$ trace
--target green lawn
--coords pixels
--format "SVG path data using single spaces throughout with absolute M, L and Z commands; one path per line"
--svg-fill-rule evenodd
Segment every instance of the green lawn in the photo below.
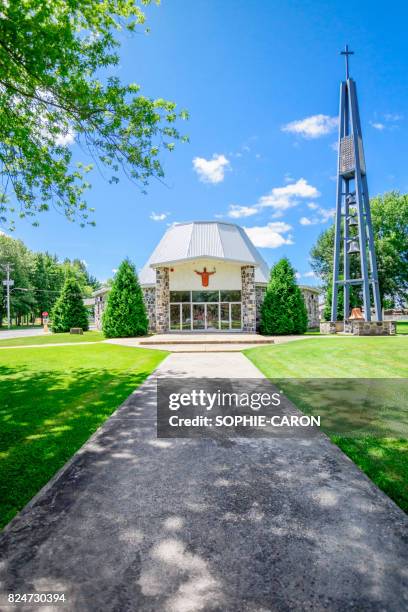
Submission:
M 100 343 L 93 345 L 50 347 L 46 349 L 0 350 L 0 525 L 4 526 L 38 491 L 109 416 L 115 409 L 157 366 L 168 353 L 160 351 L 125 347 Z
M 0 334 L 0 346 L 25 346 L 36 345 L 51 344 L 83 342 L 98 342 L 104 340 L 105 338 L 102 332 L 94 331 L 88 331 L 81 334 L 83 335 L 77 334 L 64 333 L 52 334 L 41 336 L 33 336 L 8 339 L 1 339 L 1 331 Z
M 327 416 L 330 428 L 335 421 L 342 426 L 341 432 L 351 425 L 353 433 L 366 417 L 372 419 L 377 435 L 335 435 L 332 429 L 326 430 L 331 439 L 383 490 L 408 513 L 408 436 L 390 432 L 407 431 L 408 417 L 407 383 L 396 379 L 408 378 L 408 338 L 400 337 L 366 338 L 361 337 L 343 338 L 329 338 L 325 337 L 300 340 L 280 345 L 246 349 L 245 354 L 267 377 L 277 382 L 291 400 L 305 413 L 322 415 L 322 427 Z M 329 378 L 334 379 L 343 378 L 356 379 L 355 386 L 350 382 L 346 390 L 341 382 L 318 380 Z M 362 385 L 356 380 L 361 378 L 384 379 L 394 379 L 388 383 L 379 380 Z M 285 379 L 307 378 L 316 379 L 306 385 Z M 387 403 L 392 407 L 384 411 L 380 409 Z
M 396 328 L 397 334 L 402 334 L 407 335 L 408 333 L 408 321 L 400 321 L 402 322 L 397 322 L 397 330 Z

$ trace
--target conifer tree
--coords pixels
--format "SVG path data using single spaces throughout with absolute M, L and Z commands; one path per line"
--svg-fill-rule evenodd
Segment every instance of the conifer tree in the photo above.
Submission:
M 68 332 L 72 328 L 76 327 L 81 328 L 85 331 L 88 330 L 89 325 L 87 309 L 84 304 L 80 285 L 72 274 L 67 274 L 65 281 L 60 294 L 51 313 L 51 328 L 54 333 Z
M 296 282 L 295 272 L 288 259 L 284 257 L 274 265 L 271 271 L 269 282 L 261 309 L 260 332 L 265 335 L 276 335 L 303 334 L 307 329 L 307 312 L 304 300 L 300 289 Z
M 109 295 L 105 311 L 103 315 L 102 329 L 106 337 L 129 337 L 146 335 L 148 328 L 148 320 L 142 292 L 134 265 L 127 258 L 121 264 L 115 276 Z

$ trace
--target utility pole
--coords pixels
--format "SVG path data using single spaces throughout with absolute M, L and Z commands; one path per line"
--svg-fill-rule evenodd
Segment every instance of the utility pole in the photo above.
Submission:
M 3 280 L 3 285 L 5 285 L 7 294 L 6 298 L 7 302 L 7 316 L 8 328 L 9 330 L 11 326 L 10 309 L 10 287 L 14 285 L 14 280 L 10 280 L 10 273 L 12 270 L 12 266 L 8 263 L 2 266 L 4 271 L 6 272 L 6 280 Z

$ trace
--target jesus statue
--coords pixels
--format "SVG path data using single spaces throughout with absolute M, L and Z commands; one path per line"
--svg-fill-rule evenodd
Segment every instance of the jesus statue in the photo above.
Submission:
M 215 274 L 215 270 L 212 272 L 208 272 L 206 268 L 207 267 L 204 267 L 202 272 L 195 270 L 196 274 L 200 275 L 201 276 L 202 284 L 203 287 L 208 287 L 209 283 L 209 276 Z

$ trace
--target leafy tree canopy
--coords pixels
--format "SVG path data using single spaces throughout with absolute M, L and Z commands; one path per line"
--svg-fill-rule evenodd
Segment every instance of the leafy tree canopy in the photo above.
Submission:
M 385 306 L 400 305 L 406 303 L 408 299 L 408 195 L 393 191 L 371 199 L 371 207 L 380 291 L 382 301 Z M 311 268 L 322 278 L 326 291 L 330 287 L 332 275 L 334 240 L 334 227 L 332 226 L 320 235 L 315 245 L 311 251 Z M 358 256 L 352 256 L 350 260 L 351 275 L 358 278 L 360 274 L 360 264 Z M 360 306 L 362 302 L 361 296 L 358 297 L 357 292 L 353 290 L 353 295 Z M 341 267 L 340 274 L 344 273 Z
M 151 176 L 164 176 L 159 154 L 162 149 L 173 149 L 175 141 L 181 138 L 175 124 L 179 117 L 186 118 L 186 112 L 177 113 L 175 103 L 158 98 L 154 100 L 141 95 L 139 85 L 122 83 L 114 74 L 118 62 L 119 34 L 121 30 L 133 31 L 146 20 L 140 6 L 151 4 L 149 0 L 9 0 L 2 3 L 0 17 L 0 172 L 3 180 L 0 189 L 0 224 L 13 227 L 15 217 L 31 217 L 34 224 L 38 224 L 37 215 L 52 206 L 62 211 L 69 220 L 83 224 L 92 223 L 92 212 L 84 198 L 84 190 L 90 186 L 85 177 L 92 166 L 79 162 L 74 166 L 70 146 L 75 140 L 90 154 L 97 164 L 108 168 L 111 182 L 116 182 L 121 169 L 144 189 Z
M 269 282 L 261 309 L 260 332 L 265 335 L 273 335 L 302 334 L 306 332 L 307 328 L 307 312 L 304 300 L 300 289 L 296 282 L 295 271 L 287 258 L 282 258 L 272 267 Z

